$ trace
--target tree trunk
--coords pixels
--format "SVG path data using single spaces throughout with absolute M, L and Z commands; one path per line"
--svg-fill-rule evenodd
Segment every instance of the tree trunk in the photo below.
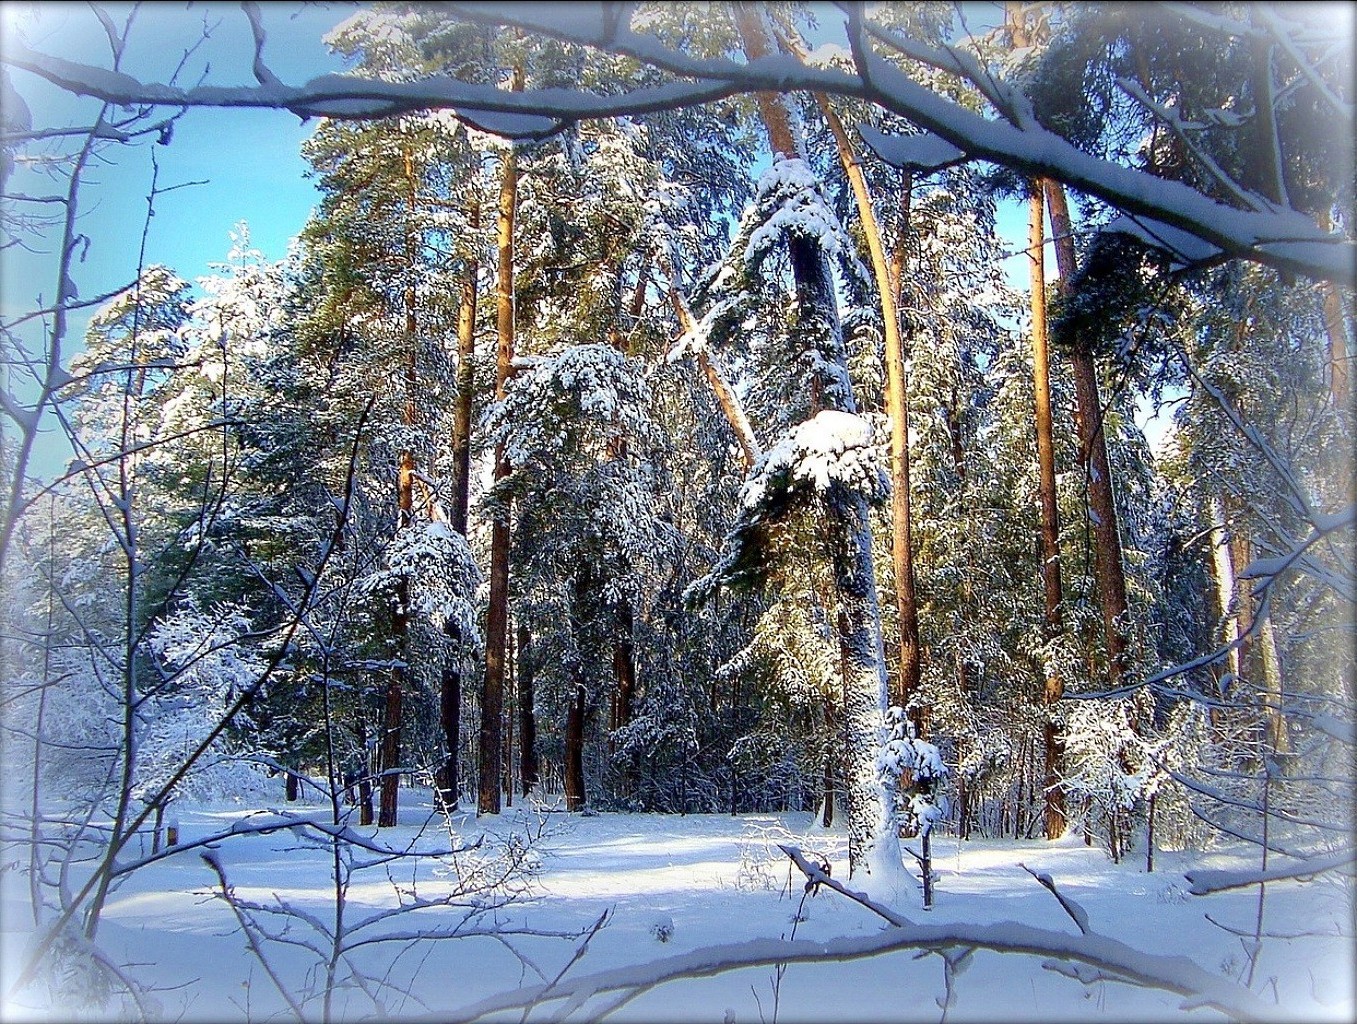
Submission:
M 1213 494 L 1209 499 L 1208 514 L 1210 519 L 1209 538 L 1211 549 L 1210 570 L 1220 617 L 1220 633 L 1218 638 L 1228 649 L 1225 664 L 1226 678 L 1216 678 L 1216 702 L 1209 706 L 1207 712 L 1214 740 L 1218 742 L 1223 738 L 1223 710 L 1218 704 L 1227 698 L 1227 683 L 1232 684 L 1240 678 L 1242 668 L 1239 627 L 1235 602 L 1236 583 L 1232 546 L 1225 503 L 1220 495 Z
M 1076 426 L 1080 441 L 1080 455 L 1088 486 L 1088 503 L 1093 525 L 1095 560 L 1108 657 L 1108 685 L 1113 688 L 1119 686 L 1127 667 L 1128 647 L 1126 633 L 1128 604 L 1116 507 L 1108 461 L 1102 411 L 1093 353 L 1077 339 L 1071 357 L 1076 399 Z M 1076 269 L 1070 219 L 1063 188 L 1058 182 L 1047 179 L 1044 183 L 1049 208 L 1062 289 L 1066 288 Z
M 470 482 L 470 456 L 471 422 L 474 387 L 473 366 L 478 268 L 474 249 L 472 245 L 462 284 L 457 327 L 458 359 L 452 442 L 454 480 L 450 518 L 450 526 L 465 538 L 467 534 Z M 440 676 L 440 721 L 445 749 L 443 762 L 435 774 L 435 785 L 444 809 L 455 812 L 459 798 L 458 755 L 460 740 L 460 717 L 462 674 L 460 664 L 446 664 Z M 474 233 L 480 225 L 480 204 L 472 203 L 468 224 Z M 460 639 L 453 636 L 449 625 L 449 639 Z
M 478 813 L 498 814 L 500 810 L 500 791 L 503 695 L 508 618 L 509 536 L 509 509 L 502 506 L 495 509 L 491 530 L 490 586 L 486 642 L 486 668 L 482 696 L 479 747 Z M 498 253 L 496 399 L 503 400 L 514 354 L 514 246 L 513 241 L 518 173 L 515 147 L 509 146 L 504 158 L 498 216 Z M 503 442 L 496 446 L 494 476 L 497 483 L 509 475 L 510 469 Z M 523 90 L 524 79 L 522 67 L 514 68 L 513 91 Z
M 798 158 L 803 156 L 794 133 L 786 96 L 773 92 L 759 92 L 754 95 L 766 130 L 773 157 Z M 746 57 L 751 61 L 763 58 L 771 53 L 771 44 L 763 18 L 762 4 L 749 2 L 737 2 L 732 4 L 737 29 L 741 37 Z
M 385 696 L 379 765 L 380 777 L 380 796 L 377 827 L 396 826 L 398 796 L 404 685 L 408 656 L 409 599 L 408 584 L 403 578 L 398 585 L 392 632 L 398 663 L 391 669 Z M 403 452 L 398 479 L 398 508 L 401 527 L 408 524 L 412 511 L 414 464 L 412 452 Z
M 442 762 L 435 774 L 435 785 L 441 805 L 448 812 L 457 811 L 459 799 L 458 752 L 460 738 L 461 672 L 455 665 L 447 664 L 443 668 L 440 680 L 440 693 L 439 722 L 443 734 L 444 754 Z
M 1260 623 L 1260 645 L 1263 665 L 1264 697 L 1268 745 L 1274 754 L 1285 754 L 1289 752 L 1289 743 L 1283 706 L 1284 700 L 1284 689 L 1281 660 L 1270 608 L 1264 606 Z
M 517 680 L 517 654 L 515 646 L 506 639 L 508 658 L 507 684 L 505 689 L 507 704 L 504 717 L 505 726 L 502 730 L 504 746 L 502 762 L 501 785 L 505 806 L 511 808 L 513 804 L 514 776 L 513 767 L 513 746 L 515 711 L 515 699 Z
M 393 645 L 398 663 L 391 671 L 386 694 L 381 745 L 379 828 L 396 825 L 399 778 L 403 693 L 410 655 L 409 644 L 408 583 L 402 579 L 399 584 L 392 622 Z M 407 210 L 405 226 L 406 272 L 404 300 L 405 399 L 402 418 L 405 428 L 412 428 L 416 424 L 417 368 L 418 364 L 417 299 L 414 277 L 418 262 L 417 239 L 414 223 L 416 200 L 415 172 L 411 152 L 407 149 L 403 154 L 407 194 Z M 398 532 L 411 524 L 413 516 L 413 488 L 416 466 L 413 451 L 405 450 L 400 454 L 397 483 Z
M 520 750 L 519 759 L 521 789 L 524 796 L 528 795 L 539 783 L 539 771 L 536 747 L 536 724 L 534 706 L 534 679 L 535 667 L 531 634 L 527 625 L 519 624 L 517 632 L 517 694 Z
M 843 669 L 850 877 L 860 879 L 879 867 L 883 886 L 893 888 L 904 874 L 895 825 L 895 781 L 881 778 L 876 768 L 887 701 L 887 683 L 874 575 L 867 501 L 860 495 L 832 485 L 825 499 L 833 578 L 839 599 L 838 641 Z M 857 411 L 846 363 L 832 278 L 824 251 L 817 241 L 796 234 L 787 240 L 800 320 L 792 329 L 807 334 L 806 344 L 817 346 L 820 365 L 810 381 L 813 410 Z M 800 157 L 783 96 L 760 92 L 758 99 L 774 157 Z M 771 52 L 760 8 L 741 2 L 735 5 L 736 20 L 748 59 L 756 60 Z
M 824 700 L 823 713 L 823 722 L 826 736 L 823 775 L 823 795 L 822 828 L 832 827 L 835 812 L 834 797 L 836 786 L 836 769 L 839 748 L 838 735 L 839 729 L 833 699 L 827 695 Z
M 566 806 L 567 811 L 577 811 L 582 809 L 586 802 L 583 757 L 586 691 L 582 684 L 577 684 L 575 695 L 568 708 L 565 735 L 565 751 L 564 782 Z
M 636 692 L 636 673 L 633 641 L 634 615 L 630 601 L 624 597 L 618 611 L 618 634 L 614 641 L 613 652 L 613 665 L 616 688 L 612 726 L 614 730 L 624 728 L 631 722 Z M 634 758 L 629 758 L 623 772 L 622 785 L 622 796 L 630 796 L 635 787 L 637 768 Z
M 833 136 L 840 162 L 852 189 L 881 305 L 887 377 L 886 408 L 891 426 L 892 549 L 900 649 L 900 677 L 895 700 L 905 709 L 919 736 L 924 737 L 926 721 L 920 693 L 921 670 L 918 614 L 913 556 L 910 476 L 909 427 L 904 345 L 901 327 L 901 296 L 903 288 L 903 255 L 909 245 L 912 173 L 906 170 L 902 184 L 902 205 L 897 243 L 897 270 L 893 276 L 888 266 L 882 238 L 867 183 L 849 136 L 825 93 L 815 92 L 814 97 Z M 796 49 L 798 60 L 805 54 Z
M 367 733 L 364 712 L 360 709 L 357 715 L 355 726 L 356 739 L 362 754 L 361 768 L 358 780 L 358 789 L 361 826 L 371 826 L 374 822 L 374 811 L 372 795 L 372 761 L 367 744 Z
M 470 481 L 470 447 L 474 384 L 473 364 L 477 297 L 478 265 L 473 244 L 462 283 L 457 325 L 458 353 L 452 447 L 455 481 L 450 518 L 452 528 L 465 537 L 467 533 Z M 473 202 L 468 224 L 473 234 L 480 228 L 480 206 Z
M 1044 605 L 1043 632 L 1048 641 L 1062 633 L 1062 585 L 1059 552 L 1059 524 L 1054 457 L 1045 284 L 1043 189 L 1039 180 L 1030 184 L 1029 211 L 1029 251 L 1035 410 L 1039 476 L 1041 552 Z M 1063 836 L 1066 826 L 1065 798 L 1061 783 L 1064 736 L 1055 718 L 1055 708 L 1063 694 L 1063 684 L 1050 661 L 1045 661 L 1043 734 L 1044 744 L 1044 822 L 1046 839 L 1052 840 Z

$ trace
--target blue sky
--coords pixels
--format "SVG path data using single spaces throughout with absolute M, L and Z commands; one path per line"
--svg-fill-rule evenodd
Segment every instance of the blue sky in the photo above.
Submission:
M 254 244 L 272 258 L 281 258 L 318 197 L 298 151 L 313 127 L 287 112 L 259 110 L 194 110 L 182 115 L 170 146 L 109 147 L 109 162 L 92 173 L 82 200 L 81 228 L 93 241 L 76 280 L 82 295 L 94 295 L 132 279 L 150 184 L 152 154 L 159 163 L 159 187 L 194 181 L 206 181 L 160 196 L 148 239 L 148 261 L 168 264 L 189 280 L 208 272 L 210 263 L 225 258 L 233 224 L 248 220 Z M 252 50 L 247 23 L 237 4 L 154 4 L 139 12 L 124 68 L 146 79 L 166 80 L 180 58 L 184 38 L 193 39 L 205 18 L 216 26 L 179 81 L 192 81 L 207 67 L 209 82 L 223 85 L 248 83 Z M 268 63 L 284 81 L 297 82 L 343 66 L 319 41 L 326 30 L 352 12 L 352 4 L 297 5 L 264 4 L 263 15 L 272 37 L 265 51 Z M 33 48 L 68 57 L 107 60 L 107 45 L 97 21 L 85 4 L 39 4 L 31 15 L 7 3 L 4 8 L 5 36 L 18 29 Z M 78 102 L 34 78 L 15 71 L 14 85 L 31 108 L 34 126 L 79 125 L 97 106 L 91 101 Z M 29 304 L 36 293 L 51 294 L 50 259 L 36 260 L 5 259 L 5 304 Z M 11 187 L 39 191 L 45 182 L 36 174 L 23 181 L 18 173 Z M 119 25 L 130 6 L 109 5 Z

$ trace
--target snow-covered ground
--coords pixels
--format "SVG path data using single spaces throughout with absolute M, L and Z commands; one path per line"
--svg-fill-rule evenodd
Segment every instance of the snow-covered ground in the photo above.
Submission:
M 847 878 L 846 843 L 841 829 L 821 831 L 807 814 L 684 817 L 606 813 L 589 817 L 515 809 L 491 820 L 459 815 L 452 824 L 468 843 L 486 831 L 490 841 L 462 867 L 513 832 L 540 831 L 528 858 L 536 867 L 529 894 L 483 920 L 505 934 L 357 947 L 351 954 L 381 1003 L 395 1019 L 459 1020 L 463 1009 L 496 994 L 554 979 L 576 954 L 582 939 L 510 934 L 518 930 L 583 932 L 609 911 L 609 916 L 561 981 L 727 942 L 791 936 L 803 887 L 773 843 L 790 841 L 831 861 L 835 878 Z M 937 906 L 925 914 L 916 902 L 896 908 L 917 923 L 1017 921 L 1074 934 L 1073 921 L 1020 864 L 1052 876 L 1062 892 L 1084 906 L 1093 930 L 1154 953 L 1187 955 L 1207 970 L 1237 973 L 1246 966 L 1242 942 L 1206 919 L 1251 932 L 1257 908 L 1257 888 L 1200 897 L 1187 896 L 1183 872 L 1194 867 L 1241 867 L 1256 863 L 1244 851 L 1197 856 L 1159 852 L 1153 874 L 1145 873 L 1142 853 L 1118 866 L 1074 837 L 1060 842 L 942 838 L 936 839 Z M 137 977 L 155 982 L 160 1015 L 190 1021 L 287 1019 L 293 1015 L 246 944 L 230 908 L 210 895 L 216 876 L 193 849 L 135 871 L 108 904 L 98 941 Z M 741 1022 L 940 1020 L 943 958 L 897 952 L 856 962 L 791 965 L 778 983 L 773 967 L 761 967 L 659 985 L 619 1009 L 615 1020 Z M 956 998 L 946 1020 L 1220 1020 L 1213 1010 L 1182 1011 L 1180 998 L 1106 982 L 1083 986 L 1026 956 L 979 952 L 955 978 Z M 313 941 L 335 918 L 330 859 L 285 833 L 232 837 L 218 846 L 216 855 L 240 899 L 283 900 L 315 921 L 291 920 L 285 940 Z M 1353 949 L 1346 938 L 1267 938 L 1253 986 L 1278 999 L 1287 1016 L 1326 1021 L 1353 1019 Z M 1332 883 L 1269 885 L 1264 932 L 1352 932 L 1351 895 Z M 402 898 L 438 898 L 454 884 L 446 864 L 372 866 L 357 873 L 348 891 L 349 920 Z M 795 937 L 815 941 L 880 933 L 884 921 L 831 891 L 805 899 Z M 319 1014 L 320 957 L 294 942 L 271 942 L 264 949 L 281 980 L 309 1016 Z M 6 989 L 26 943 L 27 891 L 19 870 L 6 870 L 1 939 Z M 382 843 L 430 847 L 447 838 L 442 821 L 426 822 L 416 793 L 405 792 L 401 827 L 380 833 Z M 181 840 L 189 843 L 244 816 L 240 807 L 180 808 Z M 113 1012 L 24 1000 L 3 1005 L 4 1020 L 106 1018 Z M 449 926 L 465 912 L 433 906 L 387 921 L 386 929 L 403 933 Z M 354 988 L 335 993 L 336 1017 L 376 1017 L 374 1001 Z M 572 1019 L 589 1019 L 606 1001 L 583 1004 Z M 293 804 L 288 812 L 325 816 L 323 807 Z

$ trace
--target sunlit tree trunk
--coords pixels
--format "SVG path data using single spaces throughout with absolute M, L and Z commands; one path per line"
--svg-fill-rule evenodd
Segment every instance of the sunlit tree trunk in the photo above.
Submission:
M 503 698 L 508 618 L 509 509 L 498 506 L 492 517 L 489 601 L 486 636 L 486 666 L 481 705 L 478 760 L 478 813 L 499 813 Z M 511 144 L 504 154 L 497 227 L 498 247 L 496 399 L 503 400 L 514 354 L 514 229 L 518 176 L 516 151 Z M 494 475 L 497 483 L 509 475 L 510 469 L 503 442 L 496 446 Z M 522 91 L 524 80 L 522 67 L 514 68 L 513 91 Z
M 1128 644 L 1126 635 L 1128 603 L 1113 485 L 1110 473 L 1094 357 L 1088 346 L 1076 339 L 1070 354 L 1076 401 L 1076 426 L 1079 438 L 1080 460 L 1086 474 L 1089 510 L 1092 520 L 1095 561 L 1108 658 L 1108 685 L 1114 688 L 1120 684 L 1127 668 Z M 1063 186 L 1048 178 L 1044 184 L 1049 209 L 1062 290 L 1068 287 L 1075 271 L 1075 258 L 1070 219 Z
M 900 707 L 905 708 L 920 737 L 924 734 L 925 716 L 919 693 L 921 673 L 918 612 L 913 559 L 908 406 L 906 390 L 905 351 L 901 328 L 899 297 L 904 275 L 898 274 L 893 282 L 865 176 L 846 131 L 825 94 L 816 92 L 815 99 L 835 139 L 837 152 L 853 193 L 881 305 L 887 377 L 886 409 L 891 425 L 892 550 L 900 641 L 900 676 L 896 698 Z M 903 198 L 898 246 L 903 252 L 908 242 L 912 177 L 907 171 L 902 187 Z
M 1062 586 L 1059 550 L 1059 525 L 1054 457 L 1045 284 L 1043 189 L 1039 180 L 1029 186 L 1029 252 L 1035 409 L 1039 478 L 1038 486 L 1041 515 L 1041 569 L 1044 603 L 1043 630 L 1048 642 L 1062 632 Z M 1055 840 L 1064 834 L 1066 821 L 1064 792 L 1061 783 L 1064 738 L 1053 712 L 1063 693 L 1063 684 L 1054 665 L 1046 661 L 1043 692 L 1044 784 L 1044 821 L 1046 838 Z
M 467 533 L 470 481 L 471 424 L 474 392 L 474 368 L 473 363 L 478 292 L 477 281 L 479 271 L 475 245 L 468 247 L 467 265 L 462 281 L 457 327 L 458 366 L 456 376 L 456 396 L 453 421 L 452 450 L 455 478 L 450 513 L 450 526 L 464 537 Z M 469 229 L 474 235 L 480 228 L 480 203 L 473 202 L 469 216 Z

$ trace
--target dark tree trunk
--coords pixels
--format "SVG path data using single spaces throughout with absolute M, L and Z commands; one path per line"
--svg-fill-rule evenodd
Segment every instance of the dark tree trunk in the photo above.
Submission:
M 358 778 L 358 786 L 360 817 L 360 826 L 371 826 L 374 822 L 374 810 L 372 788 L 372 761 L 367 743 L 367 733 L 364 716 L 361 709 L 356 720 L 356 738 L 362 754 L 361 766 Z
M 489 606 L 487 616 L 486 657 L 478 751 L 478 813 L 500 813 L 500 790 L 503 698 L 508 619 L 509 535 L 508 508 L 500 507 L 494 511 L 491 535 Z M 497 226 L 498 248 L 496 398 L 503 400 L 514 354 L 514 229 L 518 175 L 515 149 L 511 145 L 504 158 Z M 497 483 L 507 477 L 511 469 L 502 443 L 496 447 L 494 476 Z M 513 91 L 522 91 L 524 82 L 522 68 L 514 68 Z
M 398 664 L 391 669 L 385 696 L 379 763 L 380 779 L 380 803 L 377 823 L 379 827 L 391 827 L 397 823 L 398 786 L 401 763 L 401 743 L 403 694 L 408 654 L 408 582 L 401 580 L 393 613 L 393 639 Z M 401 527 L 407 525 L 412 514 L 413 456 L 407 452 L 402 455 L 398 488 L 398 504 Z
M 630 601 L 624 598 L 618 612 L 618 632 L 613 649 L 613 664 L 616 688 L 612 720 L 612 730 L 624 728 L 631 722 L 636 693 L 636 674 L 633 635 L 635 623 L 633 610 Z M 622 796 L 629 796 L 634 792 L 639 768 L 636 757 L 627 758 L 622 777 Z
M 536 723 L 534 707 L 534 678 L 535 666 L 532 645 L 531 633 L 528 626 L 520 624 L 517 631 L 518 658 L 517 663 L 517 693 L 520 754 L 519 758 L 520 778 L 522 793 L 527 796 L 539 782 L 539 771 L 536 747 Z
M 435 775 L 435 783 L 442 806 L 449 812 L 457 810 L 459 797 L 458 759 L 460 736 L 460 718 L 462 677 L 460 669 L 450 664 L 444 666 L 440 680 L 440 697 L 439 720 L 443 736 L 444 750 L 443 759 Z
M 836 782 L 836 766 L 838 742 L 838 727 L 832 701 L 826 698 L 824 709 L 824 725 L 826 732 L 826 740 L 823 775 L 823 802 L 822 827 L 827 828 L 832 826 L 835 812 L 834 801 Z
M 290 770 L 285 771 L 285 800 L 288 802 L 296 802 L 299 797 L 299 778 L 297 774 Z
M 583 757 L 586 696 L 585 686 L 579 684 L 567 712 L 565 743 L 564 785 L 567 812 L 582 810 L 586 803 Z

